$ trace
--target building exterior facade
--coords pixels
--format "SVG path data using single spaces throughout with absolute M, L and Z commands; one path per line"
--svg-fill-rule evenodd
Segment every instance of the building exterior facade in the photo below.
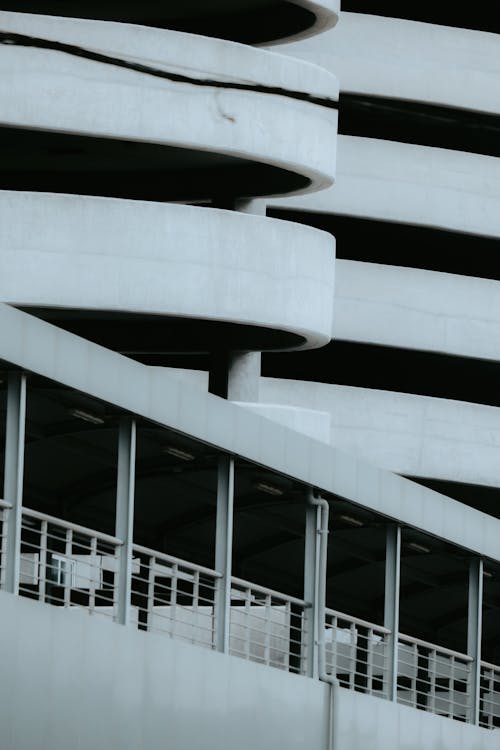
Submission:
M 118 748 L 275 748 L 488 750 L 498 747 L 500 722 L 500 515 L 498 501 L 500 274 L 497 265 L 500 186 L 498 135 L 500 47 L 493 14 L 478 7 L 476 22 L 456 18 L 381 7 L 375 16 L 360 1 L 341 11 L 337 0 L 191 0 L 165 9 L 158 2 L 0 2 L 0 453 L 0 622 L 0 748 L 7 750 Z

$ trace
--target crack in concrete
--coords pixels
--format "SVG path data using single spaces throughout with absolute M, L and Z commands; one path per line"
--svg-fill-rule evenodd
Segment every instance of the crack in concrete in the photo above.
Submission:
M 139 63 L 129 61 L 107 55 L 74 45 L 11 32 L 0 31 L 0 44 L 38 48 L 61 52 L 90 60 L 128 69 L 175 82 L 192 84 L 196 86 L 245 91 L 278 95 L 318 105 L 331 109 L 338 109 L 338 101 L 327 97 L 319 97 L 304 92 L 259 84 L 251 84 L 232 82 L 225 82 L 214 79 L 201 79 L 181 74 L 166 71 Z

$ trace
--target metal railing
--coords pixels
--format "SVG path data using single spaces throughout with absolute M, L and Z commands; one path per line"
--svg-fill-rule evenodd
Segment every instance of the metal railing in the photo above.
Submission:
M 243 658 L 299 674 L 305 674 L 307 654 L 305 632 L 306 622 L 305 613 L 308 606 L 304 601 L 243 580 L 233 577 L 231 588 L 230 629 L 230 653 Z
M 341 686 L 361 692 L 384 697 L 388 696 L 388 674 L 389 642 L 390 631 L 386 628 L 327 608 L 325 615 L 325 663 L 327 673 L 336 676 Z
M 51 604 L 116 617 L 118 581 L 121 541 L 113 537 L 24 507 L 22 512 L 19 587 L 20 595 Z M 131 623 L 141 630 L 160 633 L 212 649 L 216 648 L 218 597 L 223 595 L 221 575 L 214 570 L 138 545 L 133 545 L 131 577 Z M 229 624 L 229 652 L 233 655 L 298 674 L 307 673 L 308 648 L 309 604 L 303 600 L 233 577 L 231 581 Z M 471 721 L 473 717 L 472 694 L 473 659 L 467 655 L 399 633 L 397 653 L 397 699 L 399 703 L 461 721 Z M 386 628 L 328 608 L 325 612 L 325 662 L 327 673 L 335 676 L 344 688 L 388 698 L 391 632 Z M 500 729 L 500 666 L 481 661 L 479 725 L 488 729 Z M 9 504 L 0 499 L 0 589 L 4 582 Z
M 133 551 L 131 596 L 132 612 L 132 621 L 141 630 L 160 633 L 210 648 L 215 648 L 216 630 L 215 606 L 220 575 L 213 570 L 134 544 Z
M 19 593 L 23 596 L 58 606 L 82 608 L 91 613 L 97 613 L 113 617 L 115 613 L 118 572 L 118 551 L 122 543 L 119 539 L 30 509 L 22 510 Z
M 423 710 L 458 720 L 469 721 L 472 713 L 471 696 L 471 676 L 473 659 L 466 655 L 408 636 L 399 634 L 398 644 L 398 702 Z
M 481 662 L 480 677 L 480 701 L 479 722 L 480 726 L 490 729 L 500 729 L 500 667 L 486 662 Z
M 4 500 L 0 500 L 0 589 L 4 588 L 5 572 L 6 550 L 8 516 L 11 505 Z

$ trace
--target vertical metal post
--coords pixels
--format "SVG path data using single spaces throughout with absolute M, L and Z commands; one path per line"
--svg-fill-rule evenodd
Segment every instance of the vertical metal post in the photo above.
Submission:
M 115 535 L 123 542 L 118 555 L 118 583 L 116 589 L 116 621 L 124 625 L 128 625 L 130 621 L 131 600 L 134 506 L 135 482 L 136 430 L 136 422 L 130 418 L 123 418 L 120 424 L 118 442 L 118 460 Z
M 215 637 L 217 650 L 228 654 L 229 648 L 232 564 L 233 516 L 234 492 L 234 458 L 227 456 L 222 456 L 219 461 L 218 474 L 216 531 L 215 566 L 216 570 L 221 576 L 217 582 L 217 593 L 215 605 L 215 614 L 216 630 Z
M 482 617 L 483 585 L 483 562 L 481 558 L 474 558 L 470 562 L 469 571 L 468 610 L 467 653 L 472 658 L 470 679 L 471 689 L 470 718 L 472 723 L 478 724 L 480 711 L 480 683 L 481 661 Z
M 304 579 L 304 601 L 310 605 L 305 612 L 305 637 L 306 659 L 305 664 L 307 676 L 319 678 L 319 658 L 318 654 L 319 642 L 319 629 L 321 625 L 319 621 L 319 594 L 318 590 L 319 576 L 319 552 L 320 506 L 306 503 L 305 536 Z
M 25 426 L 26 406 L 26 375 L 21 373 L 11 373 L 8 378 L 6 432 L 5 445 L 4 496 L 4 500 L 12 505 L 8 512 L 6 546 L 5 590 L 17 594 L 19 589 L 22 510 L 24 459 Z
M 387 696 L 389 700 L 397 701 L 398 649 L 399 615 L 400 569 L 401 545 L 401 528 L 397 525 L 387 527 L 386 545 L 385 584 L 384 611 L 384 626 L 391 631 L 388 641 L 387 667 L 388 685 Z

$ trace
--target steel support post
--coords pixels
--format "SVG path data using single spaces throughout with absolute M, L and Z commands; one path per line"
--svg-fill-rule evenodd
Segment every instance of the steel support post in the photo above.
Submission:
M 22 373 L 10 373 L 8 380 L 5 450 L 4 485 L 4 500 L 11 504 L 8 515 L 6 541 L 5 590 L 17 594 L 19 589 L 22 512 L 24 455 L 26 404 L 26 375 Z
M 468 610 L 467 653 L 473 659 L 471 666 L 470 687 L 471 701 L 470 721 L 475 724 L 479 724 L 480 702 L 481 645 L 482 635 L 482 613 L 483 591 L 483 562 L 481 558 L 475 558 L 470 561 L 469 571 Z
M 394 525 L 387 528 L 386 545 L 385 584 L 384 611 L 384 626 L 390 630 L 387 659 L 387 681 L 388 687 L 387 694 L 388 700 L 397 701 L 398 644 L 399 622 L 400 563 L 401 553 L 401 527 Z
M 227 456 L 221 456 L 218 469 L 217 504 L 216 533 L 215 568 L 220 576 L 217 582 L 217 592 L 215 604 L 215 638 L 217 650 L 224 653 L 229 653 L 230 615 L 231 595 L 232 555 L 233 525 L 234 483 L 234 458 Z
M 130 418 L 123 418 L 120 424 L 118 440 L 118 461 L 116 507 L 115 536 L 123 542 L 118 552 L 118 584 L 116 590 L 116 621 L 124 625 L 128 625 L 130 621 L 131 603 L 131 589 L 133 546 L 134 505 L 135 483 L 136 422 Z
M 304 600 L 309 605 L 305 612 L 305 637 L 306 659 L 306 674 L 317 679 L 319 675 L 319 658 L 318 654 L 319 642 L 319 629 L 321 625 L 319 618 L 320 603 L 319 598 L 319 567 L 320 515 L 321 511 L 320 506 L 313 505 L 308 502 L 306 506 L 305 533 L 304 584 Z

